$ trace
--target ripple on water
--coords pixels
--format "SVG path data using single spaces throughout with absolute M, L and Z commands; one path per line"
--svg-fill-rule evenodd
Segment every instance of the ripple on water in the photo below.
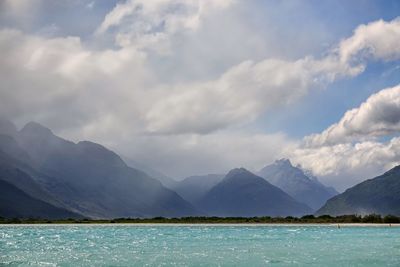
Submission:
M 290 265 L 303 266 L 400 266 L 400 228 L 356 227 L 338 229 L 326 226 L 289 227 L 281 226 L 136 226 L 83 226 L 68 225 L 64 226 L 36 226 L 0 227 L 0 266 L 130 266 L 134 265 L 139 266 L 262 266 L 269 264 L 276 266 L 286 266 Z

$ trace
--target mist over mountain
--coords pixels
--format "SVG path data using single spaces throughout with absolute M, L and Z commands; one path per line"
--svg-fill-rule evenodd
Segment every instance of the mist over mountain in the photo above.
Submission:
M 0 135 L 0 190 L 1 192 L 0 217 L 35 217 L 55 219 L 64 218 L 75 218 L 84 217 L 79 213 L 71 209 L 56 198 L 40 186 L 38 182 L 45 176 L 32 168 L 27 163 L 30 159 L 18 146 L 14 139 L 10 136 Z M 18 159 L 19 156 L 22 160 Z
M 118 155 L 98 144 L 86 141 L 80 142 L 76 144 L 62 139 L 52 134 L 50 130 L 34 123 L 29 123 L 21 131 L 21 143 L 31 156 L 39 161 L 41 171 L 57 178 L 45 182 L 45 187 L 55 193 L 61 199 L 84 213 L 94 217 L 140 217 L 163 216 L 182 216 L 195 214 L 193 207 L 172 191 L 162 186 L 160 182 L 148 176 L 144 172 L 128 167 Z
M 162 173 L 161 172 L 150 167 L 145 164 L 136 161 L 130 158 L 124 156 L 120 156 L 128 166 L 133 168 L 138 169 L 144 172 L 149 176 L 158 180 L 166 187 L 170 189 L 174 189 L 177 185 L 179 182 L 168 176 Z
M 348 189 L 343 193 L 331 198 L 322 208 L 318 210 L 316 214 L 319 215 L 327 214 L 332 215 L 357 214 L 363 215 L 372 213 L 384 215 L 390 214 L 393 215 L 400 215 L 400 166 L 397 166 L 380 176 L 362 182 Z
M 274 186 L 262 178 L 242 168 L 232 170 L 225 176 L 223 180 L 214 187 L 198 201 L 197 206 L 211 216 L 241 216 L 245 217 L 262 216 L 292 216 L 308 214 L 313 211 L 307 205 L 298 202 L 280 189 Z
M 327 187 L 320 183 L 316 177 L 308 175 L 301 169 L 297 167 L 294 167 L 288 159 L 276 160 L 273 164 L 267 166 L 260 170 L 258 174 L 272 184 L 280 188 L 298 201 L 306 204 L 310 207 L 315 210 L 319 209 L 326 201 L 339 193 L 331 187 Z
M 18 132 L 17 127 L 10 121 L 4 118 L 1 118 L 0 116 L 0 134 L 5 135 L 11 136 L 15 136 Z
M 11 154 L 13 158 L 24 158 L 18 161 L 17 170 L 30 169 L 32 173 L 38 173 L 32 179 L 37 186 L 58 200 L 63 205 L 86 216 L 97 218 L 173 216 L 187 216 L 196 214 L 195 208 L 173 191 L 166 188 L 158 181 L 148 176 L 142 171 L 128 167 L 118 155 L 98 144 L 86 141 L 75 143 L 65 140 L 53 134 L 51 130 L 31 121 L 16 134 L 17 143 L 9 136 L 3 136 L 2 151 Z M 7 177 L 11 177 L 7 173 L 3 173 Z
M 198 201 L 212 188 L 216 185 L 223 179 L 225 175 L 219 174 L 210 174 L 206 175 L 202 175 L 190 176 L 179 182 L 172 188 L 186 200 L 194 204 Z

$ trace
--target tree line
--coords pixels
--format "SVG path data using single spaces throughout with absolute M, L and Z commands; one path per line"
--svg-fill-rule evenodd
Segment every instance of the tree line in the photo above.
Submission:
M 65 219 L 51 220 L 43 218 L 4 218 L 0 217 L 0 224 L 49 224 L 53 223 L 62 224 L 70 224 L 91 223 L 95 224 L 114 223 L 168 223 L 191 224 L 200 224 L 204 223 L 211 224 L 217 224 L 232 223 L 236 224 L 247 223 L 253 224 L 262 223 L 268 223 L 303 224 L 321 224 L 344 223 L 372 223 L 379 224 L 383 223 L 390 224 L 400 223 L 400 217 L 390 215 L 382 216 L 378 214 L 363 215 L 343 215 L 339 216 L 321 215 L 322 216 L 307 215 L 300 217 L 286 216 L 288 217 L 272 217 L 268 216 L 258 217 L 194 217 L 168 218 L 164 217 L 144 218 L 126 218 L 104 219 L 91 219 L 87 218 L 81 219 Z

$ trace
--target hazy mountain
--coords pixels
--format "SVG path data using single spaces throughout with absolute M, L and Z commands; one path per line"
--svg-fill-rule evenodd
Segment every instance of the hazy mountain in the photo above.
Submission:
M 322 208 L 318 210 L 316 214 L 320 215 L 325 214 L 333 215 L 356 214 L 360 214 L 360 215 L 373 213 L 385 215 L 387 214 L 400 215 L 400 166 L 397 166 L 382 175 L 372 179 L 367 180 L 353 187 L 348 189 L 343 193 L 336 196 L 327 201 L 327 202 Z
M 74 218 L 78 218 L 83 217 L 68 210 L 62 208 L 56 207 L 50 204 L 40 200 L 32 197 L 12 184 L 2 180 L 0 180 L 0 216 L 6 218 L 38 218 L 53 219 Z
M 221 181 L 224 177 L 224 175 L 218 174 L 210 174 L 208 175 L 204 175 L 192 176 L 188 177 L 181 181 L 176 183 L 175 187 L 171 188 L 174 190 L 181 196 L 186 200 L 192 203 L 196 203 L 200 199 L 213 187 Z
M 215 186 L 206 194 L 202 198 L 198 203 L 198 206 L 209 215 L 216 216 L 241 216 L 245 217 L 252 216 L 274 216 L 303 215 L 313 212 L 308 206 L 295 200 L 285 192 L 269 183 L 261 177 L 257 176 L 243 168 L 231 170 L 222 181 Z
M 56 136 L 47 128 L 33 122 L 27 124 L 18 132 L 13 124 L 5 120 L 0 120 L 0 178 L 4 183 L 5 188 L 15 188 L 25 195 L 20 200 L 27 200 L 27 196 L 58 209 L 69 209 L 71 214 L 80 213 L 86 216 L 107 218 L 120 217 L 145 217 L 162 216 L 171 217 L 186 216 L 198 214 L 193 206 L 180 197 L 177 193 L 164 187 L 160 182 L 148 176 L 143 172 L 133 168 L 128 167 L 118 155 L 98 144 L 85 141 L 76 144 Z
M 6 154 L 10 157 L 14 159 L 22 162 L 27 164 L 32 163 L 32 161 L 27 152 L 23 150 L 14 138 L 10 136 L 6 135 L 0 134 L 0 151 L 4 152 Z
M 86 141 L 75 144 L 56 136 L 48 129 L 36 123 L 28 123 L 19 133 L 19 143 L 29 154 L 38 170 L 53 178 L 42 181 L 42 186 L 48 191 L 59 198 L 62 202 L 86 215 L 94 217 L 141 217 L 164 216 L 183 216 L 196 214 L 194 208 L 173 191 L 166 188 L 158 181 L 135 169 L 128 167 L 118 155 L 98 144 Z
M 16 135 L 18 131 L 16 126 L 10 121 L 0 117 L 0 134 L 5 135 L 11 136 L 12 137 Z
M 46 176 L 32 168 L 29 164 L 31 162 L 30 158 L 25 151 L 23 151 L 12 137 L 3 135 L 0 135 L 0 180 L 4 180 L 18 188 L 34 198 L 36 198 L 53 205 L 64 208 L 68 208 L 40 186 L 38 181 L 49 178 L 43 178 Z
M 170 189 L 173 189 L 178 183 L 179 182 L 170 177 L 164 174 L 159 171 L 152 168 L 142 163 L 136 161 L 124 156 L 122 156 L 122 158 L 126 164 L 130 167 L 140 170 L 144 172 L 149 176 L 158 180 L 166 187 Z
M 41 175 L 24 162 L 29 159 L 27 155 L 18 146 L 14 139 L 10 136 L 0 135 L 0 212 L 0 216 L 5 217 L 31 217 L 54 218 L 76 218 L 82 216 L 70 210 L 40 186 L 36 179 Z M 18 155 L 24 160 L 23 162 L 19 160 Z
M 327 187 L 320 183 L 316 177 L 308 175 L 300 168 L 292 166 L 291 162 L 288 159 L 276 160 L 273 164 L 267 166 L 260 170 L 258 174 L 272 184 L 280 188 L 298 201 L 306 204 L 310 207 L 315 210 L 319 209 L 326 201 L 338 193 L 331 187 Z

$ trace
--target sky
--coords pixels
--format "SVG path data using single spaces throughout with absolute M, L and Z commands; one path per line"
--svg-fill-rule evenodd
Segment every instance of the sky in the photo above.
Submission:
M 380 174 L 400 163 L 400 1 L 378 1 L 370 0 L 282 1 L 230 0 L 0 0 L 0 114 L 22 127 L 26 122 L 36 121 L 52 129 L 55 134 L 74 141 L 89 140 L 100 143 L 124 156 L 147 165 L 177 179 L 196 174 L 223 173 L 235 167 L 244 167 L 256 171 L 280 158 L 289 158 L 292 163 L 310 171 L 324 183 L 341 191 L 359 182 Z

